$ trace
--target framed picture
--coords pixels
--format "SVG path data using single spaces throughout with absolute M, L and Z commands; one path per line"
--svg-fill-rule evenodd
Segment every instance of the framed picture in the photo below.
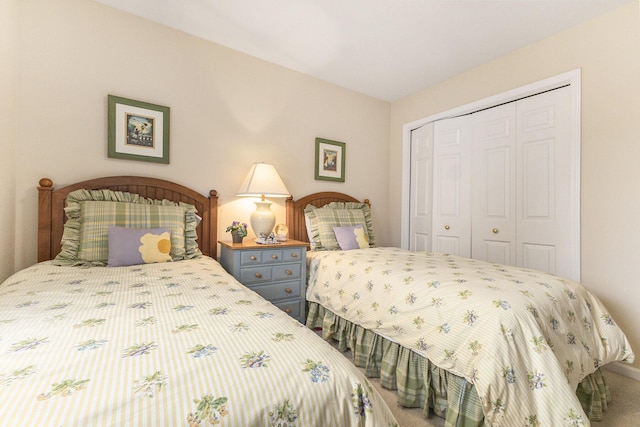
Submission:
M 345 182 L 345 143 L 320 138 L 316 138 L 315 143 L 315 180 L 323 180 Z
M 169 164 L 170 111 L 169 107 L 108 95 L 108 157 L 113 158 L 126 159 Z

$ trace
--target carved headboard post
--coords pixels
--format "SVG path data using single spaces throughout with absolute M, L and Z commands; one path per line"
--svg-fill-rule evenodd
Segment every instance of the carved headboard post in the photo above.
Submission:
M 289 230 L 289 235 L 292 239 L 308 242 L 308 239 L 301 239 L 300 236 L 306 236 L 306 233 L 300 233 L 300 230 L 297 230 L 296 227 L 300 227 L 300 224 L 296 223 L 295 203 L 292 196 L 291 196 L 286 199 L 285 203 L 286 213 L 286 224 Z
M 218 199 L 218 195 L 216 190 L 210 190 L 209 195 L 209 207 L 208 205 L 209 213 L 208 217 L 209 219 L 209 226 L 207 231 L 204 227 L 202 234 L 204 238 L 208 239 L 208 253 L 212 258 L 217 259 L 218 237 L 217 239 L 218 228 L 217 219 Z
M 43 178 L 39 180 L 38 195 L 39 200 L 38 205 L 38 262 L 48 260 L 52 258 L 51 237 L 51 227 L 52 201 L 53 183 L 51 179 Z

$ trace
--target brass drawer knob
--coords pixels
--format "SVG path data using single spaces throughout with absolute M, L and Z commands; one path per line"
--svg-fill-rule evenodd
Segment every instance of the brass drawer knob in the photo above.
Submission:
M 493 228 L 492 231 L 494 234 L 497 234 L 499 230 L 497 228 Z
M 257 258 L 253 255 L 249 258 L 253 261 L 257 260 L 255 259 Z
M 290 288 L 286 288 L 285 291 L 286 293 L 290 294 L 292 293 L 292 289 Z
M 288 314 L 292 313 L 291 312 L 291 309 L 290 308 L 286 308 L 284 311 Z
M 297 253 L 292 253 L 291 256 L 293 258 L 297 258 L 298 257 Z
M 256 272 L 255 277 L 259 279 L 262 278 L 262 274 L 261 273 L 257 273 Z
M 448 225 L 446 225 L 444 226 L 445 230 L 449 230 L 450 228 L 450 226 Z
M 278 256 L 275 254 L 273 254 L 272 257 L 273 260 L 278 259 Z
M 292 273 L 292 271 L 288 269 L 284 272 L 288 275 L 291 275 Z

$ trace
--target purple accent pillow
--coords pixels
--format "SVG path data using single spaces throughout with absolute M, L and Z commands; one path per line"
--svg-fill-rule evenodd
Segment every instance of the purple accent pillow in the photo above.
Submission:
M 363 225 L 357 225 L 353 226 L 333 227 L 334 233 L 341 250 L 348 250 L 369 248 L 369 243 Z
M 108 236 L 108 266 L 122 266 L 171 261 L 170 251 L 171 247 L 170 232 L 170 228 L 157 228 L 145 229 L 141 228 L 109 227 Z

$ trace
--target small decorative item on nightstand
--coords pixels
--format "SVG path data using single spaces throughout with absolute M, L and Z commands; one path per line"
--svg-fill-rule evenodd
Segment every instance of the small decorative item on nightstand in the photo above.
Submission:
M 233 243 L 242 243 L 244 237 L 247 236 L 247 223 L 241 223 L 238 221 L 233 221 L 231 225 L 227 227 L 226 232 L 231 232 L 232 238 Z
M 288 237 L 288 227 L 284 224 L 279 224 L 275 227 L 275 231 L 274 229 L 276 239 L 281 242 L 287 241 Z
M 221 241 L 221 253 L 220 262 L 224 268 L 240 282 L 247 287 L 253 290 L 302 323 L 305 323 L 306 287 L 306 257 L 307 243 L 293 240 L 277 244 L 260 244 L 253 242 L 237 244 Z
M 261 233 L 260 237 L 256 238 L 255 242 L 259 244 L 280 244 L 273 232 L 266 236 Z

